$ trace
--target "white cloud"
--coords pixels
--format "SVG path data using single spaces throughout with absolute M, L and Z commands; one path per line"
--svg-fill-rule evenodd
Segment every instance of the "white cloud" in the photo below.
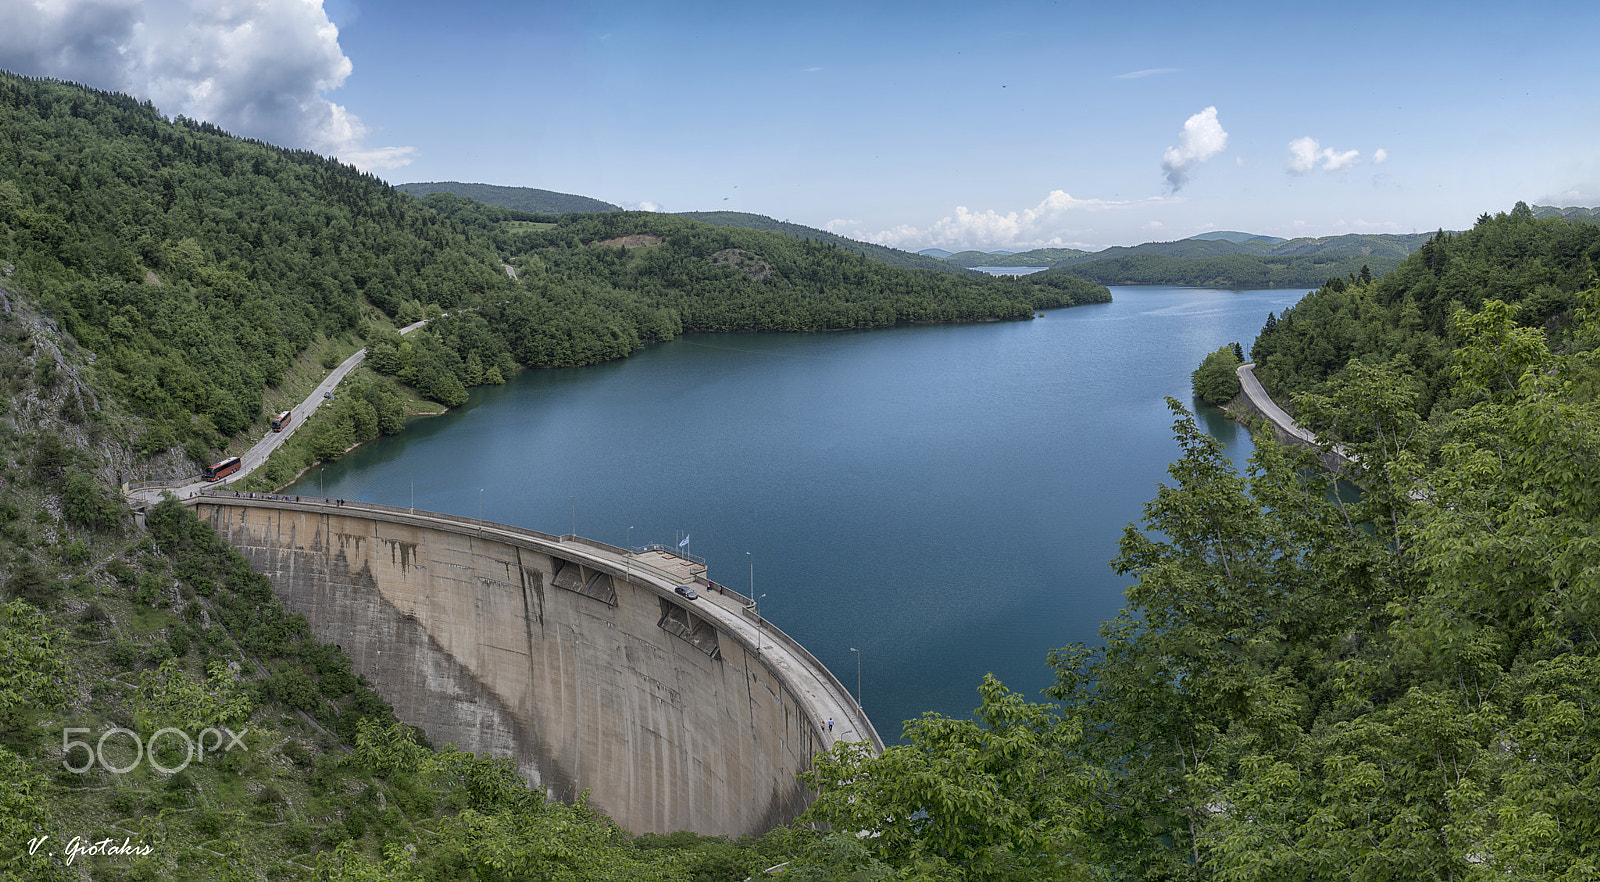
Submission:
M 1171 201 L 1160 197 L 1131 201 L 1115 201 L 1076 198 L 1061 190 L 1054 190 L 1034 208 L 1000 213 L 991 209 L 979 212 L 958 205 L 954 213 L 925 228 L 904 224 L 873 233 L 856 229 L 847 233 L 845 228 L 857 225 L 856 221 L 834 220 L 824 226 L 828 231 L 892 247 L 915 249 L 939 247 L 954 251 L 968 250 L 1023 249 L 1046 247 L 1094 247 L 1072 237 L 1085 231 L 1072 226 L 1073 217 L 1079 213 L 1112 210 Z
M 1122 79 L 1138 79 L 1147 77 L 1179 72 L 1178 68 L 1154 68 L 1134 71 L 1117 75 L 1115 78 Z
M 1387 150 L 1381 147 L 1376 149 L 1373 155 L 1372 161 L 1373 165 L 1382 164 L 1387 161 L 1389 155 Z
M 1361 155 L 1359 150 L 1338 151 L 1322 147 L 1316 139 L 1307 136 L 1294 140 L 1288 145 L 1290 154 L 1286 167 L 1290 173 L 1299 175 L 1308 173 L 1315 169 L 1320 162 L 1322 170 L 1337 172 L 1345 171 L 1352 167 Z
M 1344 171 L 1353 166 L 1360 155 L 1359 150 L 1351 150 L 1340 152 L 1336 152 L 1329 148 L 1324 150 L 1324 158 L 1323 169 L 1331 171 Z
M 0 66 L 24 74 L 55 77 L 150 100 L 164 113 L 208 121 L 234 134 L 331 155 L 368 169 L 394 168 L 410 163 L 413 147 L 368 147 L 368 130 L 358 117 L 323 95 L 342 86 L 353 67 L 320 0 L 45 0 L 0 4 Z
M 1163 156 L 1162 167 L 1171 192 L 1178 192 L 1187 182 L 1190 168 L 1211 158 L 1226 147 L 1228 136 L 1217 120 L 1217 110 L 1213 105 L 1190 117 L 1185 123 L 1177 145 L 1167 148 Z

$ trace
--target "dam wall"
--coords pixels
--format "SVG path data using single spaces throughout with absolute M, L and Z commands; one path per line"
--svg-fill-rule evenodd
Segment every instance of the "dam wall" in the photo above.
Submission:
M 403 720 L 422 729 L 434 744 L 514 759 L 521 775 L 556 799 L 571 800 L 588 788 L 591 804 L 633 833 L 687 830 L 710 835 L 755 835 L 793 819 L 809 802 L 808 790 L 795 777 L 837 738 L 883 744 L 839 682 L 789 638 L 753 616 L 740 599 L 704 590 L 695 602 L 673 593 L 674 584 L 691 584 L 697 572 L 688 562 L 665 554 L 638 555 L 595 543 L 432 513 L 380 506 L 248 499 L 213 493 L 184 501 L 270 580 L 287 609 L 304 615 L 318 639 L 339 645 Z

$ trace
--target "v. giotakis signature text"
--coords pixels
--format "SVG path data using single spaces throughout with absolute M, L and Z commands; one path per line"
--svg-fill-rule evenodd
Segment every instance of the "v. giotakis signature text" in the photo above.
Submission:
M 70 866 L 78 856 L 147 856 L 153 852 L 152 846 L 133 844 L 129 838 L 124 838 L 120 843 L 109 837 L 97 841 L 76 836 L 67 842 L 62 852 L 65 857 L 65 863 Z M 29 855 L 38 854 L 51 837 L 41 836 L 29 840 Z M 55 854 L 47 850 L 45 854 Z

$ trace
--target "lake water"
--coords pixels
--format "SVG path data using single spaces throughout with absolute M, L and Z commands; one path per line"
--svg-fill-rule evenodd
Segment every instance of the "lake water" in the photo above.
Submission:
M 401 435 L 379 440 L 306 477 L 292 491 L 363 500 L 484 518 L 552 533 L 573 532 L 615 545 L 672 544 L 687 534 L 692 554 L 708 559 L 711 578 L 748 591 L 752 579 L 766 617 L 801 641 L 855 692 L 859 662 L 861 702 L 887 741 L 899 737 L 901 722 L 929 711 L 967 717 L 979 702 L 975 689 L 987 671 L 1034 700 L 1050 682 L 1046 651 L 1077 641 L 1096 643 L 1098 626 L 1121 610 L 1126 582 L 1107 568 L 1124 525 L 1137 519 L 1178 452 L 1164 398 L 1172 396 L 1194 409 L 1189 375 L 1204 355 L 1233 340 L 1248 348 L 1267 316 L 1299 300 L 1305 289 L 1238 291 L 1166 287 L 1115 287 L 1113 302 L 1047 312 L 1036 320 L 817 334 L 693 335 L 651 347 L 625 360 L 585 368 L 521 372 L 504 386 L 474 389 L 468 403 L 446 416 L 413 420 Z M 1229 455 L 1241 463 L 1251 450 L 1248 434 L 1214 409 L 1203 408 L 1202 425 L 1229 445 Z

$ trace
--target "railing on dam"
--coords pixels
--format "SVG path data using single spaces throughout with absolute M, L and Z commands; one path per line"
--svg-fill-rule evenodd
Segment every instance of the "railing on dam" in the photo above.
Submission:
M 437 527 L 442 525 L 461 533 L 482 532 L 584 554 L 590 564 L 601 564 L 612 576 L 638 576 L 648 578 L 662 594 L 671 596 L 674 584 L 680 584 L 678 575 L 635 558 L 631 551 L 598 541 L 569 534 L 558 535 L 476 518 L 367 502 L 281 494 L 210 489 L 196 491 L 180 502 L 192 506 L 208 498 L 255 507 L 269 507 L 308 511 L 330 511 L 379 515 L 385 520 Z M 780 645 L 831 692 L 846 722 L 881 752 L 886 745 L 848 690 L 832 671 L 794 638 L 755 612 L 753 599 L 718 583 L 715 591 L 707 590 L 701 597 L 753 625 L 761 637 Z M 760 654 L 762 647 L 760 639 L 752 646 L 744 635 L 729 629 L 729 635 Z M 693 578 L 696 584 L 709 589 L 710 585 L 702 573 Z M 654 549 L 678 556 L 672 549 Z

